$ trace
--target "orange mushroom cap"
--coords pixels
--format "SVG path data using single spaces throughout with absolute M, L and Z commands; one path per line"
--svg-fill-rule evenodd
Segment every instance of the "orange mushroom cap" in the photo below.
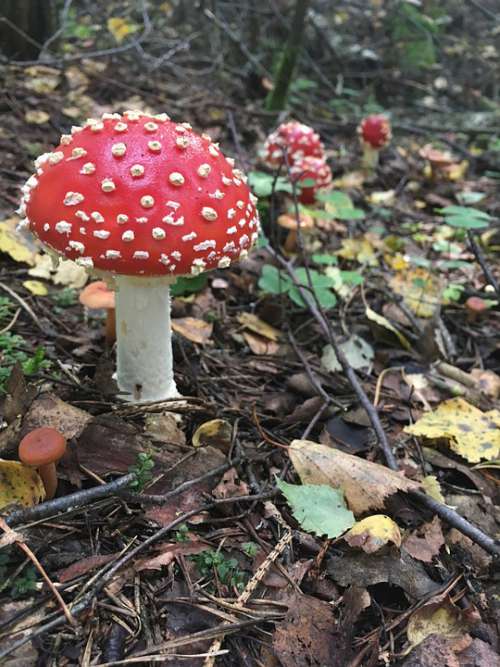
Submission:
M 80 294 L 79 299 L 80 303 L 90 309 L 108 308 L 115 308 L 115 292 L 109 288 L 105 281 L 95 281 L 85 287 Z
M 465 303 L 467 309 L 472 312 L 479 314 L 483 312 L 488 309 L 488 305 L 482 298 L 473 296 L 469 297 Z
M 66 450 L 66 440 L 62 434 L 55 429 L 48 427 L 40 427 L 27 434 L 20 442 L 18 452 L 20 460 L 27 465 L 34 466 L 41 466 L 57 462 L 64 454 Z

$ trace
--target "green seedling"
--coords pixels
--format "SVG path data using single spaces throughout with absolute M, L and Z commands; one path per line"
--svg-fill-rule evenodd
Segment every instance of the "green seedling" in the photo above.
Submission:
M 129 473 L 135 474 L 136 479 L 130 483 L 130 487 L 137 492 L 141 492 L 149 481 L 152 479 L 152 470 L 154 466 L 154 461 L 151 455 L 142 451 L 137 457 L 137 463 L 134 465 L 129 467 Z

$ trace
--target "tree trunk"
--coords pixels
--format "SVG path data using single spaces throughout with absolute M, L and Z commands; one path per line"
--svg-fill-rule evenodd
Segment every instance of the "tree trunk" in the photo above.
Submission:
M 4 55 L 12 59 L 29 60 L 37 57 L 43 44 L 56 31 L 56 14 L 53 0 L 0 0 L 0 48 Z
M 280 111 L 285 107 L 288 95 L 290 84 L 292 80 L 300 50 L 306 21 L 307 12 L 310 4 L 310 0 L 296 0 L 294 14 L 290 33 L 287 42 L 281 55 L 279 66 L 273 89 L 268 96 L 266 105 L 268 110 L 275 111 Z

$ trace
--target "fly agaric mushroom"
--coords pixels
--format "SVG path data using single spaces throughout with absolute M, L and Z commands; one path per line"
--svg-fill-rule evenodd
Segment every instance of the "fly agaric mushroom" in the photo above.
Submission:
M 194 133 L 189 123 L 173 123 L 166 114 L 154 116 L 135 111 L 122 114 L 104 114 L 100 120 L 91 119 L 62 138 L 55 151 L 43 155 L 34 163 L 38 171 L 26 182 L 20 213 L 26 212 L 26 222 L 42 242 L 59 254 L 90 270 L 95 269 L 115 281 L 116 289 L 117 349 L 117 383 L 124 399 L 134 401 L 162 400 L 179 396 L 173 378 L 169 287 L 179 275 L 197 275 L 212 268 L 225 268 L 247 255 L 258 234 L 259 224 L 255 198 L 246 184 L 246 178 L 207 136 Z
M 363 149 L 362 166 L 364 170 L 372 171 L 378 166 L 379 154 L 380 150 L 388 145 L 392 136 L 389 120 L 385 116 L 376 114 L 368 116 L 362 120 L 357 129 L 358 135 Z
M 21 441 L 19 445 L 18 453 L 20 461 L 26 465 L 32 467 L 36 467 L 44 485 L 46 494 L 46 499 L 52 499 L 55 495 L 57 488 L 57 483 L 56 464 L 63 456 L 66 450 L 66 440 L 62 434 L 55 429 L 48 427 L 40 427 L 28 433 Z
M 106 324 L 105 337 L 107 345 L 112 345 L 116 339 L 115 297 L 114 291 L 110 289 L 105 281 L 95 281 L 86 286 L 79 295 L 79 301 L 86 309 L 106 309 Z
M 296 162 L 290 169 L 290 172 L 292 181 L 297 183 L 300 189 L 298 196 L 299 201 L 303 204 L 311 204 L 315 202 L 318 191 L 330 185 L 332 181 L 332 173 L 330 168 L 324 159 L 311 156 L 307 156 Z
M 319 136 L 311 127 L 296 121 L 290 121 L 279 126 L 277 130 L 270 135 L 265 142 L 262 152 L 262 159 L 270 168 L 276 168 L 280 166 L 286 153 L 289 164 L 293 165 L 299 160 L 307 156 L 325 158 L 324 147 Z
M 289 231 L 288 232 L 283 248 L 287 253 L 291 253 L 295 251 L 297 247 L 297 243 L 298 229 L 303 234 L 310 232 L 314 227 L 314 221 L 313 217 L 307 214 L 299 213 L 299 223 L 296 217 L 291 215 L 286 214 L 280 215 L 277 219 L 277 225 Z

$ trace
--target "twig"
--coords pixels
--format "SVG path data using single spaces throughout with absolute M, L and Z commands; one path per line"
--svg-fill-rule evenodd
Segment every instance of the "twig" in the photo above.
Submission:
M 66 619 L 71 625 L 75 625 L 76 622 L 61 595 L 54 585 L 36 556 L 28 546 L 21 538 L 20 534 L 13 531 L 1 517 L 0 519 L 0 528 L 5 531 L 5 536 L 10 543 L 14 542 L 26 555 L 30 559 L 45 581 L 47 585 L 59 604 L 63 612 Z
M 500 286 L 489 267 L 483 252 L 476 240 L 474 233 L 470 230 L 468 230 L 467 234 L 470 246 L 485 276 L 494 289 L 498 298 L 500 298 Z
M 33 320 L 37 327 L 45 334 L 47 334 L 46 327 L 43 327 L 39 319 L 30 306 L 26 302 L 22 297 L 21 297 L 13 290 L 8 286 L 1 282 L 0 283 L 0 288 L 9 294 L 10 296 L 18 301 L 23 309 L 28 313 Z

